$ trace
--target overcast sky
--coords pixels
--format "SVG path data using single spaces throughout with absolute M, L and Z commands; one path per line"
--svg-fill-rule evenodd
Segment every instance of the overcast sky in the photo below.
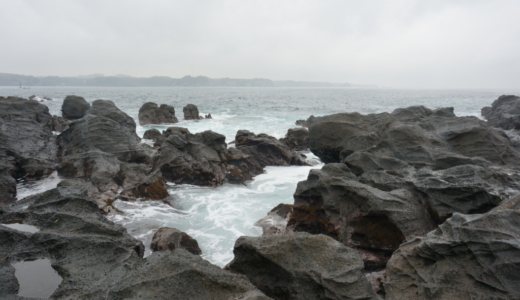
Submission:
M 260 78 L 359 83 L 408 88 L 520 88 L 520 1 L 439 0 L 355 1 L 215 1 L 53 0 L 1 0 L 0 5 L 0 72 L 42 76 L 50 75 L 71 76 L 101 73 L 105 75 L 126 74 L 139 77 L 162 75 L 178 78 L 187 75 L 203 75 L 215 78 Z

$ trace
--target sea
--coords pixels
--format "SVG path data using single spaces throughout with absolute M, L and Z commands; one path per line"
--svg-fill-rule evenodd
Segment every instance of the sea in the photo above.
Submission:
M 111 100 L 123 111 L 132 117 L 137 123 L 137 134 L 141 137 L 146 130 L 152 128 L 164 130 L 170 126 L 187 127 L 191 133 L 211 130 L 225 135 L 228 143 L 234 140 L 236 132 L 242 128 L 256 133 L 265 133 L 278 138 L 283 137 L 289 128 L 294 128 L 296 120 L 342 112 L 358 112 L 364 114 L 390 112 L 397 108 L 420 105 L 433 109 L 452 106 L 457 116 L 472 116 L 480 118 L 481 107 L 488 106 L 501 95 L 520 95 L 520 89 L 500 90 L 481 89 L 459 90 L 393 89 L 367 89 L 345 88 L 221 87 L 33 87 L 26 89 L 15 87 L 0 87 L 0 96 L 17 96 L 27 98 L 33 95 L 41 99 L 51 98 L 41 103 L 48 106 L 51 114 L 59 115 L 63 99 L 68 95 L 82 96 L 89 102 L 99 99 Z M 142 241 L 146 248 L 146 256 L 151 254 L 150 243 L 154 232 L 161 227 L 172 227 L 186 232 L 198 241 L 204 259 L 222 267 L 233 259 L 233 245 L 239 236 L 258 236 L 262 234 L 262 229 L 253 225 L 279 203 L 293 203 L 293 194 L 299 181 L 305 180 L 311 168 L 321 168 L 323 164 L 311 153 L 306 153 L 315 164 L 311 166 L 267 167 L 264 172 L 245 184 L 227 184 L 214 188 L 169 184 L 169 205 L 159 201 L 145 201 L 127 202 L 119 200 L 114 203 L 122 213 L 107 216 L 109 219 L 125 227 L 129 234 Z M 155 126 L 139 126 L 138 121 L 138 110 L 146 102 L 173 105 L 180 123 Z M 62 179 L 54 173 L 47 178 L 32 184 L 20 182 L 18 186 L 18 199 L 54 188 Z M 189 103 L 197 105 L 201 114 L 211 113 L 212 119 L 182 121 L 182 108 Z

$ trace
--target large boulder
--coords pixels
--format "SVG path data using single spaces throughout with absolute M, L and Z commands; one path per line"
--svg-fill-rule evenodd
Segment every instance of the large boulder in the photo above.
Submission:
M 422 106 L 397 109 L 390 114 L 386 113 L 363 115 L 356 113 L 344 113 L 321 117 L 316 117 L 309 129 L 311 151 L 325 162 L 340 162 L 356 151 L 367 152 L 377 155 L 384 155 L 402 160 L 416 167 L 429 166 L 436 168 L 442 167 L 435 163 L 440 159 L 457 155 L 469 158 L 482 158 L 492 163 L 503 165 L 508 164 L 518 165 L 519 155 L 511 146 L 510 140 L 502 133 L 492 128 L 485 122 L 475 117 L 456 117 L 453 113 L 453 108 L 446 108 L 431 110 Z
M 78 119 L 82 118 L 90 107 L 90 105 L 83 97 L 72 95 L 68 95 L 64 100 L 61 111 L 62 111 L 62 116 L 66 119 L 71 120 Z
M 130 236 L 124 228 L 109 221 L 101 214 L 94 200 L 88 197 L 88 192 L 82 188 L 69 186 L 57 188 L 38 195 L 26 198 L 0 212 L 0 223 L 21 222 L 38 227 L 41 231 L 31 234 L 0 226 L 0 278 L 3 279 L 0 289 L 0 298 L 17 299 L 18 286 L 11 263 L 19 261 L 47 258 L 51 260 L 52 266 L 63 279 L 50 298 L 56 299 L 240 299 L 259 300 L 268 298 L 259 291 L 243 276 L 227 272 L 195 255 L 190 254 L 182 250 L 155 253 L 145 259 L 143 258 L 144 248 L 143 244 Z
M 105 207 L 107 203 L 118 197 L 131 200 L 140 197 L 152 199 L 162 199 L 168 195 L 165 184 L 160 173 L 152 169 L 152 164 L 155 152 L 153 148 L 141 142 L 135 131 L 136 125 L 132 118 L 117 108 L 112 101 L 104 100 L 96 100 L 83 118 L 70 123 L 68 128 L 59 135 L 58 142 L 60 146 L 61 160 L 58 170 L 59 175 L 65 178 L 80 178 L 92 183 L 100 191 L 95 197 L 101 207 Z
M 512 129 L 519 130 L 520 128 L 520 97 L 512 95 L 503 95 L 493 102 L 491 107 L 486 107 L 482 108 L 481 114 L 492 126 L 499 127 L 503 129 L 508 130 Z
M 392 252 L 396 250 L 401 243 L 415 236 L 421 236 L 434 229 L 436 224 L 429 214 L 427 207 L 418 193 L 402 188 L 385 191 L 360 182 L 354 173 L 344 164 L 331 163 L 326 165 L 320 170 L 314 169 L 310 171 L 307 180 L 299 182 L 294 197 L 294 207 L 288 223 L 288 228 L 292 231 L 302 231 L 316 234 L 320 233 L 328 235 L 359 251 L 365 261 L 366 268 L 370 270 L 378 270 L 384 267 Z
M 385 285 L 386 299 L 392 300 L 401 299 L 520 299 L 520 213 L 516 210 L 504 209 L 494 210 L 485 214 L 473 215 L 455 214 L 436 230 L 421 238 L 416 238 L 402 245 L 394 254 L 388 263 L 386 273 L 387 277 Z
M 183 249 L 193 254 L 198 255 L 202 254 L 202 252 L 198 245 L 197 241 L 186 233 L 174 228 L 162 227 L 157 230 L 154 235 L 152 239 L 151 246 L 152 251 L 171 251 L 176 250 Z
M 140 125 L 154 124 L 173 123 L 177 123 L 178 121 L 177 117 L 175 116 L 175 112 L 174 107 L 166 104 L 162 104 L 159 106 L 153 102 L 147 102 L 140 108 L 138 116 Z
M 312 235 L 305 233 L 298 233 L 293 235 L 288 235 L 265 237 L 241 237 L 235 242 L 234 253 L 235 257 L 228 267 L 231 271 L 246 275 L 252 283 L 268 296 L 277 299 L 310 299 L 378 299 L 363 273 L 363 263 L 357 252 L 324 235 Z
M 200 185 L 205 186 L 215 186 L 220 185 L 225 181 L 227 169 L 224 162 L 227 146 L 225 142 L 225 136 L 211 131 L 205 131 L 201 133 L 191 134 L 188 129 L 180 127 L 170 127 L 163 134 L 164 138 L 160 148 L 160 154 L 157 163 L 157 168 L 161 170 L 162 174 L 166 180 L 177 183 L 183 183 Z
M 199 115 L 198 107 L 196 105 L 192 104 L 189 104 L 184 107 L 183 108 L 184 119 L 187 120 L 195 120 L 202 119 L 204 118 Z

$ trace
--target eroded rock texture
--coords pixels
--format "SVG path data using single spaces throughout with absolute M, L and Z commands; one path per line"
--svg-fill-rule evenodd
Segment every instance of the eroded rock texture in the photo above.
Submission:
M 517 210 L 504 209 L 494 210 L 485 214 L 467 215 L 456 213 L 436 230 L 421 238 L 414 239 L 402 245 L 394 254 L 388 263 L 387 270 L 387 279 L 385 284 L 386 298 L 390 300 L 403 299 L 520 299 L 520 214 Z
M 192 104 L 189 104 L 184 107 L 183 108 L 184 119 L 187 120 L 195 120 L 202 119 L 204 118 L 199 115 L 198 107 L 196 105 Z
M 152 251 L 172 251 L 174 250 L 183 249 L 193 254 L 199 255 L 203 253 L 202 252 L 198 245 L 197 241 L 186 233 L 174 228 L 162 227 L 154 234 L 151 244 Z
M 312 235 L 305 233 L 299 233 L 292 235 L 288 235 L 265 237 L 240 237 L 235 244 L 234 251 L 235 257 L 228 267 L 231 271 L 246 275 L 252 283 L 268 296 L 277 299 L 378 299 L 362 271 L 363 263 L 357 252 L 324 235 Z
M 520 128 L 520 97 L 512 95 L 503 95 L 493 102 L 491 107 L 486 107 L 482 108 L 481 114 L 492 126 L 499 127 L 506 130 L 514 129 L 519 130 Z

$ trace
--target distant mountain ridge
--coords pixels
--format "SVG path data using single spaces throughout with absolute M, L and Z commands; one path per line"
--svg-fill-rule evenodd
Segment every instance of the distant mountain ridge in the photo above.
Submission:
M 189 86 L 237 87 L 356 87 L 348 83 L 335 84 L 327 82 L 318 82 L 296 81 L 289 80 L 281 81 L 275 81 L 268 79 L 261 78 L 245 79 L 221 78 L 215 79 L 204 76 L 199 76 L 193 77 L 188 75 L 178 79 L 165 76 L 158 76 L 143 78 L 136 77 L 120 74 L 113 76 L 104 76 L 101 74 L 95 74 L 82 76 L 70 77 L 47 76 L 41 77 L 4 73 L 0 73 L 0 86 L 76 86 L 121 87 L 159 87 L 180 86 L 191 87 Z

